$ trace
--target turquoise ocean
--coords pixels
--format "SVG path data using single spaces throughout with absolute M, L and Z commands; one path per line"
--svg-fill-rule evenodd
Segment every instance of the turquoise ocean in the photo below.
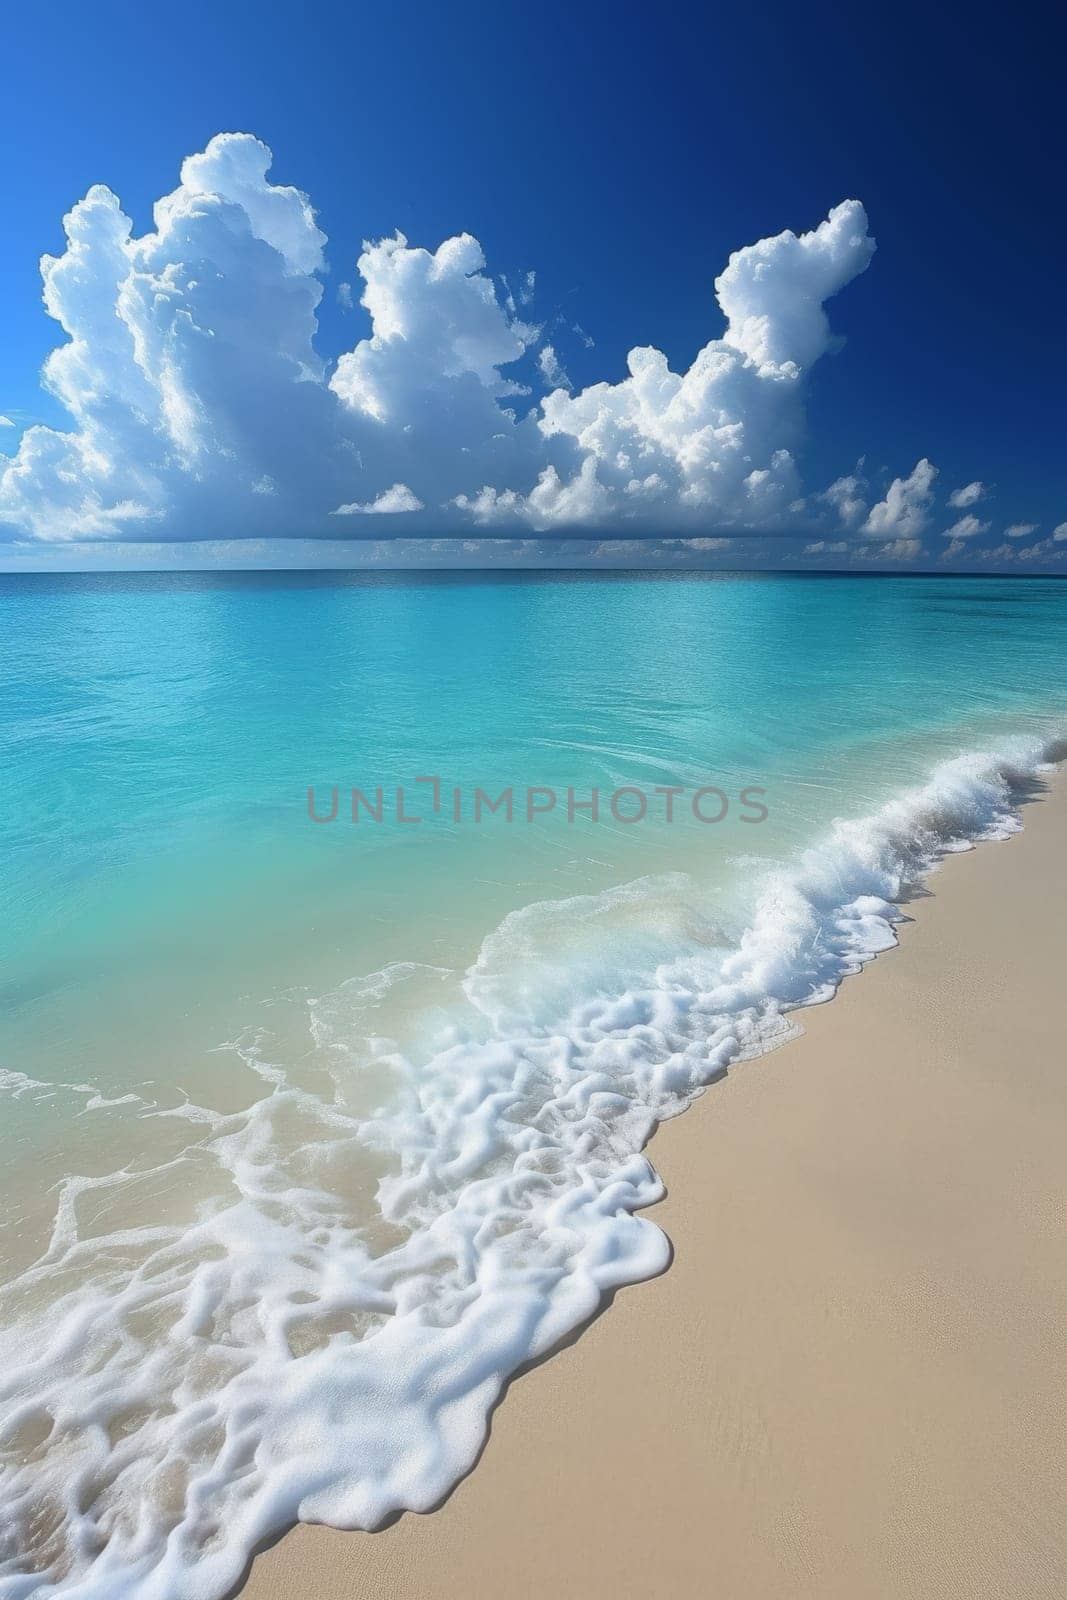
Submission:
M 398 1510 L 432 1508 L 477 1459 L 491 1409 L 510 1375 L 586 1321 L 609 1290 L 663 1270 L 669 1246 L 646 1208 L 662 1191 L 644 1147 L 657 1121 L 681 1111 L 724 1071 L 790 1036 L 799 1012 L 893 943 L 904 901 L 944 853 L 1016 832 L 1067 731 L 1067 581 L 739 574 L 244 574 L 0 575 L 0 1150 L 0 1598 L 221 1600 L 258 1544 L 298 1518 L 371 1529 Z

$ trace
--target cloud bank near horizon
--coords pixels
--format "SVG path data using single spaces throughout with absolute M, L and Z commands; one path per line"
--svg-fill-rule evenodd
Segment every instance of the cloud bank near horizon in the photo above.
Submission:
M 29 426 L 12 458 L 0 456 L 0 525 L 9 539 L 38 545 L 294 538 L 380 540 L 410 530 L 419 537 L 649 538 L 671 531 L 667 545 L 710 556 L 730 537 L 802 535 L 814 560 L 849 552 L 890 562 L 915 559 L 934 524 L 936 467 L 924 458 L 880 493 L 859 466 L 824 489 L 805 490 L 798 467 L 808 373 L 833 346 L 825 304 L 867 268 L 876 249 L 860 202 L 846 200 L 808 233 L 785 232 L 734 252 L 714 285 L 724 327 L 680 374 L 651 346 L 630 351 L 627 377 L 574 391 L 555 347 L 529 317 L 535 281 L 531 272 L 518 293 L 490 275 L 479 241 L 465 232 L 426 250 L 400 236 L 367 243 L 357 265 L 370 332 L 328 368 L 315 346 L 327 242 L 306 194 L 269 181 L 271 151 L 249 134 L 222 134 L 183 164 L 178 188 L 155 204 L 154 229 L 138 239 L 113 192 L 96 184 L 65 218 L 67 250 L 41 261 L 45 307 L 68 336 L 44 364 L 44 382 L 72 417 L 71 431 Z M 970 514 L 943 529 L 952 551 L 989 525 Z M 970 508 L 989 493 L 978 479 L 949 493 L 947 507 Z M 1036 527 L 1018 522 L 1008 529 L 1013 551 Z M 513 375 L 516 364 L 545 390 L 539 395 Z M 1067 550 L 1053 538 L 1044 542 L 1058 558 Z

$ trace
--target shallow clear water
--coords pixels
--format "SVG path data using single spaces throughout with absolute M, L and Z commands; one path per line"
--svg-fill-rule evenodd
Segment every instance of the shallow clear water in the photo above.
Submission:
M 1013 798 L 1067 721 L 1067 585 L 1053 580 L 706 576 L 241 575 L 0 577 L 0 857 L 0 1059 L 6 1204 L 0 1239 L 0 1413 L 9 1510 L 0 1514 L 0 1595 L 217 1595 L 253 1539 L 297 1514 L 365 1527 L 398 1506 L 431 1504 L 472 1458 L 501 1378 L 590 1313 L 603 1289 L 657 1269 L 659 1230 L 631 1213 L 657 1193 L 640 1149 L 655 1118 L 678 1110 L 725 1065 L 777 1035 L 784 1010 L 824 992 L 888 939 L 897 890 L 955 840 L 1010 828 Z M 475 789 L 513 792 L 514 814 L 472 816 Z M 351 820 L 351 787 L 382 797 L 382 820 Z M 64 1330 L 39 1369 L 26 1345 L 43 1328 Z M 599 819 L 566 806 L 598 789 Z M 205 1505 L 226 1502 L 225 1534 Z

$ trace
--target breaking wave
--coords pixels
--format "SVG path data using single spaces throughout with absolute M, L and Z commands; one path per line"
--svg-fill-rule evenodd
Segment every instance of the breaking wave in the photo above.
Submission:
M 474 1464 L 506 1380 L 589 1318 L 609 1290 L 657 1274 L 668 1262 L 668 1240 L 641 1211 L 662 1196 L 661 1182 L 643 1152 L 657 1121 L 678 1113 L 731 1065 L 792 1033 L 791 1010 L 830 998 L 841 980 L 895 942 L 901 896 L 946 853 L 1017 831 L 1020 793 L 1061 751 L 1024 741 L 944 762 L 925 783 L 863 819 L 838 822 L 824 840 L 763 882 L 746 928 L 720 925 L 695 880 L 675 874 L 513 912 L 486 940 L 467 974 L 401 963 L 306 1002 L 306 1038 L 298 1055 L 261 1030 L 233 1043 L 263 1089 L 253 1105 L 231 1115 L 185 1104 L 163 1111 L 133 1095 L 107 1101 L 87 1085 L 49 1086 L 11 1072 L 0 1081 L 0 1095 L 70 1097 L 83 1113 L 185 1118 L 189 1142 L 157 1167 L 65 1180 L 48 1250 L 0 1292 L 0 1596 L 7 1600 L 220 1600 L 261 1542 L 298 1519 L 371 1530 L 400 1509 L 430 1510 Z M 194 1197 L 189 1215 L 174 1212 L 174 1192 Z

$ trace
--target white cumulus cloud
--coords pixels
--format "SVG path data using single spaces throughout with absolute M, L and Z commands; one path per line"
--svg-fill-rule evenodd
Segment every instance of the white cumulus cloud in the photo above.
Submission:
M 948 503 L 952 508 L 965 509 L 979 502 L 988 492 L 986 487 L 981 481 L 975 480 L 953 491 L 948 498 Z
M 368 504 L 399 481 L 428 505 L 492 476 L 527 475 L 532 482 L 545 465 L 544 445 L 532 420 L 523 427 L 500 402 L 510 391 L 497 366 L 524 353 L 529 332 L 500 306 L 477 244 L 468 234 L 444 242 L 434 253 L 409 248 L 399 236 L 367 247 L 360 261 L 372 331 L 328 373 L 314 346 L 325 240 L 304 194 L 269 182 L 270 151 L 256 138 L 221 134 L 182 167 L 180 186 L 154 207 L 155 229 L 138 239 L 112 191 L 95 185 L 66 218 L 67 251 L 42 263 L 46 307 L 69 337 L 46 362 L 44 381 L 72 415 L 72 431 L 30 427 L 9 464 L 0 468 L 0 523 L 41 540 L 129 537 L 135 530 L 156 538 L 322 534 L 338 504 Z
M 867 507 L 865 497 L 866 483 L 857 473 L 838 478 L 818 497 L 832 507 L 845 528 L 854 528 L 866 517 Z
M 930 508 L 933 502 L 933 485 L 938 470 L 928 459 L 922 458 L 907 478 L 894 478 L 884 499 L 870 509 L 861 531 L 866 534 L 907 538 L 912 538 L 922 534 L 928 524 Z
M 338 506 L 332 514 L 340 516 L 367 514 L 392 514 L 416 512 L 424 509 L 423 503 L 404 483 L 396 483 L 378 495 L 374 500 L 365 503 L 351 502 Z
M 154 228 L 138 238 L 114 193 L 98 184 L 68 213 L 66 251 L 43 262 L 46 307 L 68 336 L 47 361 L 44 382 L 71 414 L 71 430 L 31 427 L 0 476 L 0 525 L 37 540 L 325 536 L 339 508 L 414 509 L 395 494 L 401 484 L 442 533 L 490 520 L 551 530 L 620 522 L 643 534 L 669 516 L 682 533 L 779 526 L 801 497 L 794 450 L 802 432 L 802 380 L 831 341 L 823 303 L 867 266 L 874 248 L 860 203 L 847 201 L 809 234 L 786 232 L 736 252 L 715 284 L 725 327 L 680 374 L 652 347 L 631 351 L 628 377 L 571 394 L 555 347 L 542 347 L 538 364 L 553 389 L 539 408 L 509 372 L 538 336 L 517 311 L 535 292 L 532 271 L 502 301 L 476 238 L 464 232 L 428 250 L 397 236 L 366 243 L 357 267 L 371 332 L 328 369 L 314 346 L 326 241 L 307 195 L 270 181 L 271 152 L 251 134 L 223 134 L 182 164 L 180 184 L 154 208 Z
M 545 398 L 540 426 L 546 438 L 570 441 L 595 468 L 600 512 L 642 520 L 668 512 L 690 521 L 765 528 L 779 524 L 801 490 L 793 453 L 802 425 L 801 390 L 806 373 L 828 347 L 831 338 L 823 303 L 867 267 L 874 251 L 862 205 L 850 200 L 835 208 L 814 231 L 798 236 L 790 231 L 735 252 L 715 284 L 726 326 L 722 336 L 707 342 L 685 373 L 672 372 L 665 354 L 652 347 L 635 347 L 628 356 L 628 377 L 617 383 L 598 383 L 573 395 L 557 390 Z M 533 508 L 520 504 L 515 508 L 528 516 Z
M 983 534 L 988 530 L 989 524 L 982 521 L 974 515 L 970 514 L 959 519 L 950 527 L 944 531 L 943 536 L 953 541 L 962 541 Z
M 1005 527 L 1005 537 L 1009 539 L 1021 539 L 1027 537 L 1036 531 L 1037 525 L 1033 523 L 1016 523 Z
M 624 376 L 573 392 L 558 352 L 522 314 L 537 289 L 532 269 L 509 282 L 490 273 L 479 240 L 463 231 L 428 249 L 398 234 L 364 243 L 354 279 L 345 263 L 337 298 L 346 309 L 358 300 L 370 320 L 366 335 L 330 364 L 316 348 L 327 242 L 306 194 L 270 180 L 271 151 L 250 133 L 220 134 L 182 164 L 178 186 L 154 206 L 153 226 L 139 237 L 112 190 L 95 184 L 65 217 L 66 247 L 42 261 L 45 307 L 65 336 L 44 365 L 44 384 L 69 414 L 69 428 L 30 426 L 11 456 L 0 456 L 0 529 L 12 540 L 73 544 L 284 539 L 374 539 L 377 516 L 419 513 L 419 537 L 568 535 L 673 536 L 693 555 L 716 552 L 707 541 L 757 532 L 800 535 L 815 555 L 832 551 L 826 530 L 880 540 L 884 554 L 908 551 L 929 523 L 936 470 L 926 458 L 874 503 L 859 468 L 815 494 L 801 482 L 805 387 L 813 367 L 833 346 L 826 303 L 868 267 L 875 249 L 860 202 L 845 200 L 808 232 L 786 231 L 735 251 L 715 282 L 717 328 L 682 371 L 652 345 L 631 349 Z M 948 496 L 952 506 L 970 506 L 986 492 L 977 480 Z M 948 535 L 958 542 L 985 527 L 964 517 Z M 528 387 L 531 370 L 551 388 L 540 402 Z

